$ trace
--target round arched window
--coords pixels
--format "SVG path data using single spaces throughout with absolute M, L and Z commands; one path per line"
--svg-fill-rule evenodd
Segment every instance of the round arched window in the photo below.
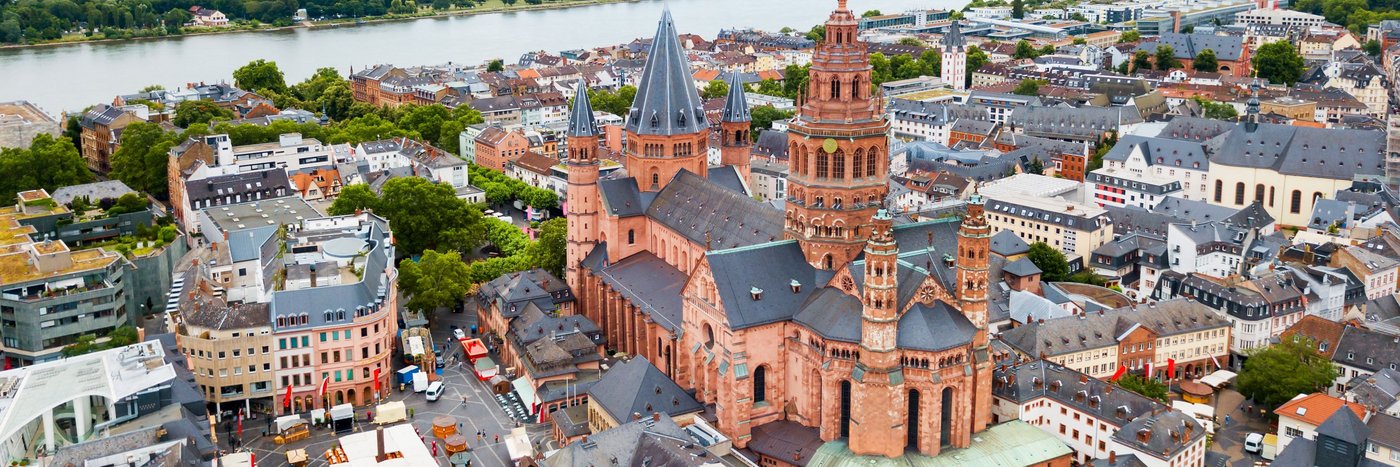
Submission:
M 703 327 L 705 339 L 705 347 L 708 349 L 713 348 L 715 340 L 714 335 L 714 331 L 709 323 L 704 323 Z

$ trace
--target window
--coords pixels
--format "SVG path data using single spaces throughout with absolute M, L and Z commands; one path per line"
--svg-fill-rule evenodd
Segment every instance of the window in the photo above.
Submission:
M 1235 195 L 1235 205 L 1243 205 L 1245 198 L 1245 184 L 1242 182 L 1237 182 L 1236 186 Z
M 1265 188 L 1263 184 L 1256 184 L 1255 195 L 1254 201 L 1258 202 L 1262 205 L 1264 200 Z
M 829 178 L 830 174 L 829 171 L 830 155 L 822 151 L 818 151 L 817 164 L 817 178 Z
M 754 372 L 752 384 L 753 384 L 753 401 L 756 403 L 762 403 L 766 402 L 766 366 L 759 366 Z
M 630 246 L 635 244 L 635 232 L 633 229 L 629 229 L 627 235 L 627 242 Z
M 1289 437 L 1293 437 L 1294 438 L 1303 436 L 1303 432 L 1299 429 L 1295 427 L 1285 427 L 1285 435 Z
M 1302 191 L 1298 190 L 1294 190 L 1291 194 L 1290 207 L 1290 213 L 1296 214 L 1301 212 Z
M 1214 202 L 1218 203 L 1222 202 L 1223 190 L 1223 180 L 1216 180 L 1215 185 Z

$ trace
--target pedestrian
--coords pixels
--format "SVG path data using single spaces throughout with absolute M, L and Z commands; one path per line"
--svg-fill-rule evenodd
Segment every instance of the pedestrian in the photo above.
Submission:
M 436 456 L 437 452 L 437 445 L 435 440 L 431 444 L 431 454 L 432 456 Z
M 498 434 L 494 436 L 494 443 L 499 444 L 500 442 L 500 438 L 499 434 Z

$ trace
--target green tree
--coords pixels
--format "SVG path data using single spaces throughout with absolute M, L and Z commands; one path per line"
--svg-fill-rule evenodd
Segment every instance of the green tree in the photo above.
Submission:
M 349 118 L 353 107 L 355 103 L 352 90 L 346 82 L 341 81 L 326 87 L 315 101 L 315 106 L 327 116 L 333 120 L 338 121 Z
M 504 64 L 503 60 L 499 59 L 494 59 L 489 62 L 487 69 L 488 72 L 504 72 Z
M 165 29 L 168 34 L 177 34 L 181 32 L 181 27 L 185 24 L 192 20 L 192 15 L 186 10 L 178 8 L 172 8 L 165 13 L 162 17 Z
M 1048 82 L 1044 80 L 1034 79 L 1022 79 L 1013 91 L 1014 94 L 1026 96 L 1037 96 L 1042 85 L 1048 84 Z M 1036 159 L 1036 163 L 1040 160 Z
M 96 334 L 88 334 L 80 335 L 73 344 L 64 347 L 60 352 L 66 357 L 71 357 L 108 349 L 122 347 L 136 343 L 138 338 L 138 332 L 132 326 L 118 326 L 108 333 L 105 342 L 98 343 Z
M 825 26 L 821 24 L 812 27 L 806 35 L 806 38 L 820 43 L 820 42 L 824 41 L 826 33 Z
M 787 97 L 782 84 L 772 79 L 765 79 L 759 83 L 757 89 L 753 92 L 760 94 L 778 97 Z
M 297 99 L 304 102 L 310 102 L 317 101 L 325 92 L 329 88 L 337 84 L 344 84 L 346 81 L 335 68 L 327 67 L 317 69 L 310 77 L 305 80 L 290 87 L 290 94 Z
M 128 186 L 138 191 L 151 194 L 161 199 L 165 199 L 168 193 L 167 164 L 169 150 L 176 142 L 175 136 L 166 132 L 157 124 L 145 122 L 136 122 L 129 125 L 123 130 L 122 143 L 110 159 L 111 167 L 110 176 L 123 182 Z
M 867 18 L 877 16 L 881 16 L 882 12 L 877 9 L 871 9 L 873 10 L 868 10 L 864 12 L 861 16 L 863 18 Z
M 1029 59 L 1038 57 L 1038 52 L 1028 41 L 1023 39 L 1017 42 L 1013 56 L 1014 59 Z
M 1214 50 L 1207 48 L 1198 53 L 1194 59 L 1192 65 L 1193 70 L 1200 72 L 1208 72 L 1213 73 L 1218 71 L 1219 67 L 1217 58 Z
M 1039 175 L 1043 174 L 1044 170 L 1044 165 L 1042 161 L 1037 157 L 1027 164 L 1026 173 Z
M 617 91 L 595 90 L 589 90 L 590 103 L 593 105 L 594 109 L 614 114 L 625 118 L 635 96 L 637 91 L 635 86 L 628 85 L 620 87 Z
M 251 62 L 235 70 L 233 76 L 237 87 L 246 90 L 257 92 L 268 90 L 279 93 L 285 92 L 287 89 L 282 72 L 278 68 L 275 62 L 259 59 Z
M 1087 44 L 1087 40 L 1085 38 L 1081 37 L 1075 37 L 1072 42 L 1075 45 L 1083 45 Z
M 1111 134 L 1099 144 L 1087 163 L 1085 173 L 1088 173 L 1102 168 L 1104 156 L 1111 151 L 1117 140 L 1117 135 Z
M 1238 114 L 1234 106 L 1227 104 L 1205 99 L 1199 96 L 1191 98 L 1203 108 L 1205 118 L 1220 120 L 1233 120 L 1237 118 Z
M 175 116 L 172 121 L 174 125 L 184 128 L 197 124 L 205 124 L 213 120 L 225 120 L 235 118 L 235 114 L 231 111 L 206 100 L 186 100 L 178 103 L 175 108 Z
M 464 298 L 472 285 L 469 268 L 462 260 L 460 253 L 453 251 L 440 252 L 433 250 L 426 250 L 418 261 L 409 260 L 401 262 L 399 266 L 399 283 L 403 292 L 410 297 L 405 306 L 413 310 L 431 312 L 439 308 L 453 308 Z
M 755 107 L 750 111 L 751 121 L 751 134 L 755 139 L 760 134 L 761 130 L 772 128 L 772 123 L 776 121 L 788 119 L 794 115 L 793 112 L 787 111 L 779 110 L 771 106 L 764 105 Z
M 788 65 L 784 70 L 784 80 L 783 85 L 786 97 L 795 99 L 798 95 L 800 91 L 806 88 L 808 82 L 810 65 Z
M 1069 275 L 1069 265 L 1064 253 L 1043 242 L 1037 242 L 1030 245 L 1027 258 L 1042 271 L 1042 280 L 1046 282 L 1057 282 L 1065 280 Z
M 1054 46 L 1055 45 L 1047 44 L 1037 51 L 1038 56 L 1051 55 L 1057 52 Z
M 917 38 L 911 37 L 905 37 L 896 42 L 900 45 L 915 47 L 925 47 L 926 43 L 921 40 Z
M 705 99 L 716 99 L 726 97 L 728 92 L 729 86 L 722 80 L 716 79 L 709 82 L 701 91 L 701 97 Z
M 1141 33 L 1136 30 L 1129 30 L 1123 32 L 1120 36 L 1118 43 L 1128 43 L 1135 42 L 1141 40 Z
M 1148 70 L 1152 69 L 1151 56 L 1146 51 L 1140 50 L 1134 53 L 1131 63 L 1132 65 L 1132 71 L 1144 70 Z
M 93 177 L 72 141 L 65 138 L 42 133 L 35 136 L 27 148 L 0 148 L 0 199 L 6 204 L 13 204 L 17 192 L 42 188 L 51 191 L 63 186 L 92 182 Z
M 1363 46 L 1363 50 L 1369 55 L 1376 57 L 1380 56 L 1382 50 L 1381 43 L 1376 40 L 1368 40 Z
M 1120 387 L 1148 398 L 1157 400 L 1164 403 L 1168 402 L 1168 387 L 1163 383 L 1155 379 L 1150 379 L 1145 377 L 1132 374 L 1127 374 L 1120 378 L 1116 383 Z
M 1173 48 L 1169 45 L 1161 44 L 1155 50 L 1154 61 L 1158 70 L 1168 70 L 1183 67 L 1179 60 L 1175 58 L 1175 53 Z
M 1238 388 L 1241 393 L 1253 399 L 1262 407 L 1276 407 L 1299 395 L 1325 390 L 1334 382 L 1338 375 L 1336 367 L 1326 358 L 1315 352 L 1315 342 L 1308 338 L 1296 335 L 1280 339 L 1280 343 L 1250 350 L 1238 378 Z
M 1024 18 L 1025 13 L 1025 9 L 1024 0 L 1012 0 L 1012 17 L 1018 19 Z
M 974 72 L 979 69 L 990 61 L 986 53 L 977 46 L 973 45 L 967 48 L 966 67 L 966 85 L 970 85 Z
M 349 215 L 357 211 L 366 209 L 373 210 L 377 209 L 379 199 L 366 184 L 358 183 L 346 186 L 342 189 L 339 195 L 328 209 L 327 214 L 334 216 Z
M 560 217 L 547 220 L 541 223 L 537 230 L 536 241 L 527 249 L 526 253 L 532 266 L 544 269 L 559 277 L 563 277 L 566 260 L 567 234 L 567 222 L 565 218 Z
M 1259 47 L 1253 58 L 1253 65 L 1258 77 L 1266 79 L 1273 83 L 1285 84 L 1291 86 L 1300 79 L 1305 69 L 1305 62 L 1292 43 L 1288 41 L 1276 41 Z

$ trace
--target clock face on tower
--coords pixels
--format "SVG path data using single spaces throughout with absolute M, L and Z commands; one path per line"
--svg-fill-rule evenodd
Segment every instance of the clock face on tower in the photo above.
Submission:
M 823 141 L 822 149 L 829 154 L 835 153 L 838 148 L 838 144 L 836 140 L 828 138 Z

